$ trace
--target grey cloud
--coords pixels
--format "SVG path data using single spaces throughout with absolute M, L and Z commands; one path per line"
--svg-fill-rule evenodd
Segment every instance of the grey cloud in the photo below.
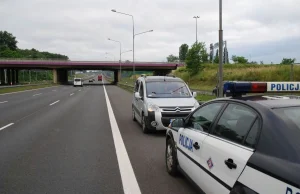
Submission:
M 135 33 L 153 29 L 153 32 L 136 37 L 136 60 L 143 61 L 165 61 L 168 54 L 178 54 L 179 47 L 183 42 L 192 45 L 195 41 L 195 22 L 194 15 L 199 15 L 198 26 L 198 40 L 206 42 L 207 48 L 211 42 L 218 42 L 218 1 L 204 0 L 154 0 L 150 1 L 142 0 L 84 0 L 28 0 L 24 1 L 8 0 L 2 2 L 0 9 L 0 18 L 7 18 L 1 22 L 2 30 L 10 31 L 18 38 L 20 48 L 34 48 L 68 55 L 73 60 L 105 60 L 105 52 L 113 53 L 117 58 L 119 50 L 118 44 L 108 41 L 108 37 L 122 41 L 122 46 L 124 50 L 132 49 L 132 22 L 130 17 L 111 12 L 112 8 L 135 16 Z M 225 0 L 223 7 L 223 17 L 224 37 L 228 42 L 230 54 L 236 54 L 247 55 L 251 53 L 253 59 L 259 59 L 264 57 L 268 60 L 278 61 L 283 56 L 300 53 L 299 45 L 291 44 L 290 40 L 297 40 L 300 36 L 300 27 L 299 22 L 300 13 L 297 9 L 300 5 L 298 0 L 287 0 L 283 1 L 275 0 L 262 1 L 258 0 Z M 127 60 L 132 60 L 132 53 L 126 53 L 122 59 Z M 280 42 L 281 47 L 273 46 Z M 291 47 L 284 47 L 287 43 Z

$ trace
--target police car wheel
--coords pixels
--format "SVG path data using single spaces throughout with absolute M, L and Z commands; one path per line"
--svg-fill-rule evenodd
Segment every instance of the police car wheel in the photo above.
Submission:
M 135 112 L 132 106 L 132 120 L 135 121 L 136 121 L 135 114 Z
M 143 114 L 142 116 L 142 118 L 141 122 L 143 133 L 146 133 L 144 134 L 149 133 L 149 129 L 147 128 L 145 118 Z
M 175 153 L 175 148 L 173 140 L 170 138 L 169 140 L 168 138 L 166 149 L 165 155 L 165 159 L 166 163 L 167 171 L 171 176 L 176 176 L 178 172 L 177 165 L 177 159 Z

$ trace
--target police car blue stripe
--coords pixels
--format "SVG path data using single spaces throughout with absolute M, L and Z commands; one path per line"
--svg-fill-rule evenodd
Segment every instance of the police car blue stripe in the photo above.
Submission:
M 177 147 L 178 150 L 189 159 L 204 171 L 213 178 L 217 181 L 227 189 L 230 191 L 233 188 L 231 187 L 224 182 L 209 171 L 199 163 L 192 158 L 182 150 L 181 149 Z

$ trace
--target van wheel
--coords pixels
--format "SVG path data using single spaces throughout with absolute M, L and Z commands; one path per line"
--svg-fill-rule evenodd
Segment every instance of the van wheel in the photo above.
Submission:
M 177 165 L 177 160 L 175 152 L 175 148 L 173 140 L 170 137 L 167 142 L 165 154 L 165 159 L 167 171 L 171 176 L 176 176 L 178 173 Z
M 145 119 L 144 115 L 142 115 L 142 119 L 141 122 L 143 133 L 147 134 L 148 132 L 149 134 L 149 129 L 147 128 Z
M 132 120 L 135 121 L 136 121 L 134 108 L 132 106 Z

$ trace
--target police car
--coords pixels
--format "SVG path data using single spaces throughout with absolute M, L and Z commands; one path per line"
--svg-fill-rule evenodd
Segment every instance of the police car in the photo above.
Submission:
M 174 177 L 180 171 L 192 180 L 203 192 L 211 194 L 254 194 L 258 193 L 269 194 L 300 194 L 300 101 L 298 96 L 294 95 L 279 96 L 275 95 L 243 95 L 249 93 L 280 92 L 291 92 L 300 91 L 300 82 L 225 82 L 224 90 L 229 97 L 221 98 L 204 103 L 184 119 L 177 119 L 172 122 L 167 130 L 165 159 L 168 173 Z

